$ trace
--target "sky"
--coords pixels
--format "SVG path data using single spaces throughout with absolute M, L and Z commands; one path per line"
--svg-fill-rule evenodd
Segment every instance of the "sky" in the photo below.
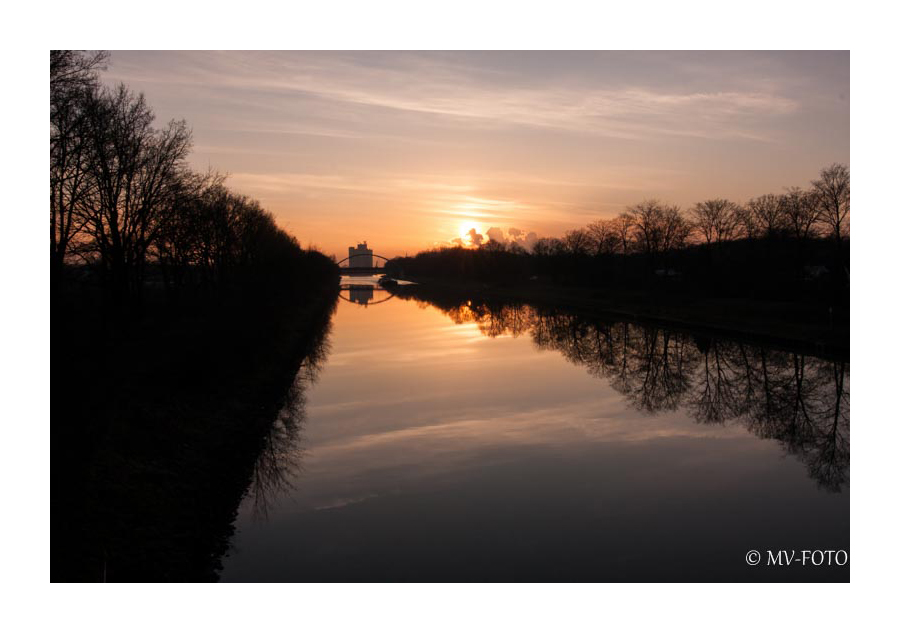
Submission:
M 161 125 L 172 119 L 186 119 L 193 132 L 192 166 L 203 172 L 210 167 L 227 174 L 230 188 L 258 199 L 301 244 L 344 257 L 348 246 L 365 239 L 376 254 L 392 257 L 462 240 L 468 244 L 479 235 L 502 240 L 555 236 L 598 219 L 611 217 L 645 198 L 656 198 L 686 208 L 703 199 L 723 197 L 739 202 L 791 186 L 806 186 L 824 166 L 850 160 L 849 52 L 362 52 L 113 52 L 104 82 L 123 82 L 146 96 Z

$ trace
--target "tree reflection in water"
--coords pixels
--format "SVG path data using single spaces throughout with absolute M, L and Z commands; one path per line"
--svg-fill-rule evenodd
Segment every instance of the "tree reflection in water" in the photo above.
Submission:
M 251 501 L 254 517 L 266 519 L 270 510 L 283 493 L 292 490 L 302 471 L 302 462 L 304 454 L 303 433 L 306 422 L 306 389 L 316 382 L 330 351 L 329 337 L 331 326 L 329 322 L 312 346 L 311 350 L 302 363 L 275 419 L 262 441 L 246 494 Z
M 784 450 L 805 463 L 810 476 L 824 489 L 837 492 L 849 483 L 850 444 L 849 435 L 849 361 L 830 360 L 797 352 L 777 350 L 754 344 L 703 336 L 652 325 L 605 321 L 555 309 L 537 308 L 523 304 L 471 302 L 450 302 L 429 298 L 431 302 L 458 324 L 475 323 L 486 337 L 509 335 L 516 337 L 529 332 L 538 348 L 558 351 L 573 364 L 585 367 L 590 374 L 606 380 L 636 409 L 651 415 L 665 411 L 686 410 L 698 424 L 741 423 L 759 438 L 777 440 Z

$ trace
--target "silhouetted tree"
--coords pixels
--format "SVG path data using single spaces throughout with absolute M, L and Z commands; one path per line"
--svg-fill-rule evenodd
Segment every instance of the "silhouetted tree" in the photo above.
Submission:
M 661 232 L 660 249 L 663 254 L 667 255 L 673 251 L 683 248 L 687 242 L 692 230 L 690 223 L 683 217 L 678 207 L 666 205 L 663 209 L 661 220 Z
M 850 177 L 849 168 L 845 165 L 836 163 L 822 170 L 818 179 L 812 182 L 813 187 L 816 192 L 820 219 L 827 228 L 834 239 L 839 243 L 849 232 L 850 195 Z
M 295 287 L 305 274 L 317 273 L 329 278 L 336 272 L 301 249 L 297 241 L 278 228 L 273 218 L 255 201 L 227 190 L 222 176 L 215 173 L 193 174 L 185 163 L 191 144 L 191 133 L 184 121 L 172 121 L 161 128 L 153 127 L 154 114 L 142 95 L 133 93 L 124 84 L 112 89 L 100 89 L 98 74 L 108 56 L 104 53 L 89 54 L 72 51 L 50 51 L 51 116 L 51 200 L 51 279 L 54 289 L 67 258 L 80 257 L 93 279 L 98 274 L 106 296 L 122 303 L 142 297 L 148 268 L 159 271 L 172 296 L 185 287 L 232 292 L 238 287 L 285 293 L 287 286 Z
M 630 206 L 627 211 L 631 221 L 639 248 L 648 256 L 652 256 L 660 252 L 661 248 L 665 208 L 659 201 L 651 199 Z
M 691 210 L 692 219 L 695 227 L 707 244 L 719 243 L 733 239 L 739 226 L 739 218 L 736 205 L 725 199 L 710 199 L 696 204 Z
M 746 238 L 752 240 L 757 238 L 760 232 L 760 228 L 755 215 L 748 205 L 738 205 L 735 210 L 737 224 L 735 236 Z
M 621 255 L 629 255 L 629 246 L 632 240 L 634 223 L 630 214 L 626 212 L 620 214 L 612 221 L 619 241 Z
M 109 57 L 108 51 L 95 51 L 91 52 L 71 50 L 50 50 L 50 78 L 51 104 L 54 97 L 62 94 L 79 92 L 96 86 L 98 72 L 104 69 Z
M 540 238 L 535 243 L 533 247 L 533 253 L 539 257 L 549 257 L 561 252 L 563 247 L 561 241 L 555 238 Z
M 620 246 L 619 236 L 617 232 L 616 220 L 599 220 L 589 224 L 586 229 L 590 237 L 594 254 L 598 256 L 607 256 L 615 254 L 618 250 Z
M 803 190 L 797 187 L 788 188 L 786 193 L 782 195 L 781 205 L 786 226 L 791 235 L 797 240 L 804 242 L 817 234 L 816 225 L 819 220 L 820 214 L 818 206 L 818 197 L 815 192 Z
M 171 207 L 178 183 L 178 177 L 191 146 L 191 135 L 184 121 L 173 121 L 159 131 L 152 127 L 154 116 L 142 95 L 136 95 L 120 84 L 115 90 L 102 92 L 92 101 L 89 111 L 92 131 L 89 164 L 96 183 L 94 197 L 86 208 L 85 227 L 114 297 L 121 300 L 129 293 L 140 295 L 147 253 L 162 225 L 161 218 Z
M 770 238 L 780 234 L 786 225 L 782 198 L 773 194 L 766 194 L 749 200 L 746 206 L 747 210 L 753 218 L 753 222 L 760 232 L 762 234 Z
M 72 242 L 83 227 L 84 219 L 82 211 L 95 185 L 88 160 L 91 129 L 87 109 L 99 89 L 98 71 L 103 68 L 108 56 L 106 52 L 84 53 L 77 51 L 50 51 L 50 232 L 51 288 L 57 289 L 66 257 L 70 255 Z

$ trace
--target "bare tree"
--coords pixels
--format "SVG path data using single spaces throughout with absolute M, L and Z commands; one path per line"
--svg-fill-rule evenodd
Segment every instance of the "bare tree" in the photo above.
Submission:
M 51 104 L 54 97 L 91 88 L 96 84 L 98 71 L 105 69 L 105 65 L 109 58 L 108 52 L 104 51 L 87 52 L 71 50 L 50 50 L 50 76 Z
M 560 252 L 563 247 L 561 240 L 554 238 L 540 238 L 535 243 L 532 250 L 533 254 L 540 257 L 552 256 Z
M 666 255 L 675 250 L 683 248 L 690 236 L 692 229 L 691 225 L 684 217 L 677 206 L 670 205 L 666 205 L 663 209 L 661 220 L 661 229 L 660 233 L 661 237 L 660 248 L 663 254 Z
M 619 214 L 612 222 L 621 248 L 620 252 L 624 255 L 628 255 L 629 245 L 632 241 L 633 223 L 633 219 L 629 213 L 625 212 Z
M 574 229 L 566 233 L 562 241 L 566 252 L 573 255 L 587 255 L 592 249 L 592 241 L 590 233 L 586 230 L 582 229 Z
M 718 243 L 730 240 L 735 236 L 739 223 L 739 218 L 736 205 L 725 199 L 710 199 L 696 204 L 691 210 L 692 217 L 694 225 L 707 244 Z
M 766 194 L 752 199 L 747 204 L 747 209 L 752 216 L 754 222 L 761 233 L 768 237 L 773 237 L 786 228 L 782 200 L 780 197 L 773 194 Z
M 86 54 L 76 51 L 50 51 L 50 233 L 51 287 L 55 288 L 61 276 L 63 264 L 70 251 L 70 245 L 83 226 L 83 218 L 78 212 L 89 195 L 93 184 L 88 163 L 88 154 L 91 128 L 86 108 L 98 89 L 98 73 L 109 56 L 104 52 Z
M 647 256 L 658 253 L 661 248 L 664 207 L 658 200 L 653 199 L 643 201 L 628 208 L 627 212 L 639 246 Z
M 209 271 L 209 263 L 212 259 L 211 236 L 214 224 L 211 220 L 211 203 L 221 197 L 219 192 L 225 191 L 224 184 L 225 176 L 216 172 L 201 175 L 184 171 L 173 184 L 171 209 L 160 219 L 160 225 L 153 246 L 153 257 L 160 263 L 165 282 L 170 291 L 176 291 L 188 282 L 190 276 L 198 284 L 213 282 Z
M 588 225 L 587 231 L 591 239 L 594 252 L 597 255 L 611 255 L 617 252 L 620 243 L 620 239 L 618 233 L 616 220 L 598 220 Z
M 638 244 L 647 256 L 652 258 L 657 255 L 661 254 L 665 257 L 668 253 L 684 246 L 691 232 L 691 226 L 681 214 L 678 207 L 661 203 L 656 200 L 647 200 L 632 206 L 628 210 L 634 229 Z
M 735 237 L 743 237 L 749 239 L 755 239 L 759 233 L 759 226 L 753 213 L 748 206 L 737 206 L 735 210 L 735 215 L 737 223 L 735 233 Z
M 781 197 L 781 203 L 783 211 L 783 217 L 787 228 L 793 237 L 799 240 L 806 240 L 811 237 L 815 236 L 816 231 L 815 227 L 819 219 L 818 196 L 814 191 L 806 191 L 796 187 L 791 187 Z
M 154 116 L 141 94 L 136 96 L 123 85 L 114 90 L 102 93 L 93 100 L 89 110 L 92 128 L 90 168 L 96 182 L 94 198 L 86 210 L 86 225 L 114 295 L 120 298 L 129 291 L 140 291 L 147 253 L 161 226 L 161 216 L 171 208 L 174 193 L 178 187 L 178 175 L 184 168 L 183 163 L 190 149 L 191 135 L 184 121 L 173 121 L 159 131 L 152 127 Z
M 836 163 L 822 170 L 819 178 L 811 183 L 817 195 L 820 218 L 836 241 L 840 242 L 849 231 L 850 195 L 850 177 L 849 168 L 845 165 Z

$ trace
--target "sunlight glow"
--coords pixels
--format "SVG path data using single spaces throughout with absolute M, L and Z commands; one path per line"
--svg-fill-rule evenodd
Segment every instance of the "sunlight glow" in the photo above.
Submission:
M 471 237 L 469 233 L 471 229 L 475 229 L 476 233 L 480 233 L 482 232 L 478 224 L 470 220 L 460 223 L 459 228 L 459 236 L 467 243 L 471 243 Z

